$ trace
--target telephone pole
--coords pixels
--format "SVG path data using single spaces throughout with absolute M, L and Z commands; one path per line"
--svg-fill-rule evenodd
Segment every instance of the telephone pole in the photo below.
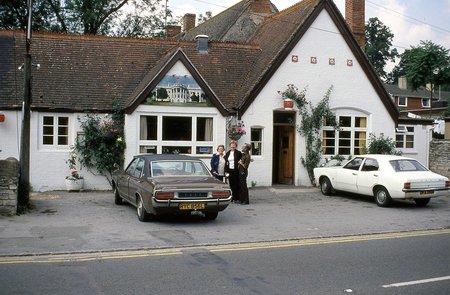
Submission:
M 26 42 L 26 51 L 24 65 L 24 71 L 25 75 L 24 84 L 24 94 L 22 110 L 23 117 L 22 120 L 22 129 L 20 145 L 20 169 L 18 191 L 18 206 L 17 210 L 20 214 L 28 207 L 29 201 L 30 182 L 29 178 L 30 172 L 30 115 L 31 93 L 31 73 L 32 61 L 30 51 L 32 27 L 32 0 L 27 0 L 27 19 Z

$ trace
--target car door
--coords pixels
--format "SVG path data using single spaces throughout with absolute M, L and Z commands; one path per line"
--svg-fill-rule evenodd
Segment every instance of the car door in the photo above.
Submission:
M 336 174 L 336 178 L 334 186 L 335 189 L 350 192 L 357 192 L 357 178 L 359 173 L 359 169 L 363 161 L 363 157 L 356 157 L 349 162 Z
M 141 158 L 137 158 L 136 164 L 132 172 L 131 170 L 129 175 L 128 182 L 128 194 L 130 202 L 131 202 L 136 205 L 136 194 L 138 191 L 139 193 L 142 186 L 143 177 L 143 173 L 145 164 L 145 160 Z
M 377 160 L 372 158 L 366 158 L 357 176 L 357 192 L 360 194 L 369 195 L 373 195 L 372 189 L 374 185 L 378 183 L 379 173 L 379 164 Z
M 123 174 L 121 174 L 118 178 L 118 185 L 117 185 L 119 192 L 121 196 L 128 200 L 130 200 L 129 189 L 129 183 L 130 175 L 132 175 L 133 174 L 137 164 L 139 160 L 139 158 L 134 158 L 125 170 Z

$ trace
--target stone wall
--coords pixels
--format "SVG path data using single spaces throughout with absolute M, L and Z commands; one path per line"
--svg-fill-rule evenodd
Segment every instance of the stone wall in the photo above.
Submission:
M 15 215 L 17 212 L 17 192 L 19 177 L 19 163 L 17 159 L 13 158 L 9 158 L 5 160 L 0 160 L 0 215 Z
M 444 139 L 446 140 L 439 140 L 433 139 L 430 145 L 429 165 L 429 169 L 436 173 L 443 175 L 450 178 L 450 140 Z

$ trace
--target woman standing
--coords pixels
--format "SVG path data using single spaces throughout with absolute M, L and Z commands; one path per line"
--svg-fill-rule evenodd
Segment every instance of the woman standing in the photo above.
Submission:
M 224 153 L 225 149 L 224 145 L 218 145 L 217 149 L 217 153 L 214 154 L 211 159 L 210 165 L 212 174 L 218 179 L 222 181 L 224 180 L 225 168 L 225 164 Z
M 232 192 L 232 202 L 235 203 L 239 202 L 240 198 L 239 197 L 239 169 L 238 164 L 242 157 L 242 153 L 238 150 L 236 150 L 237 146 L 237 142 L 233 139 L 230 143 L 230 150 L 226 153 L 224 157 L 225 161 L 225 172 L 228 176 L 230 188 Z
M 251 160 L 251 157 L 249 153 L 250 149 L 251 148 L 249 144 L 244 144 L 242 148 L 242 157 L 240 161 L 238 162 L 239 172 L 239 192 L 240 202 L 243 206 L 249 204 L 249 196 L 247 184 L 248 168 L 250 164 Z

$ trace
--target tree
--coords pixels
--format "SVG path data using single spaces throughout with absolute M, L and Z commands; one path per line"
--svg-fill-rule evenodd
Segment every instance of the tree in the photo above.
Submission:
M 212 13 L 211 11 L 207 11 L 203 14 L 199 14 L 198 18 L 197 19 L 198 24 L 200 24 L 210 19 L 211 17 L 212 19 Z
M 398 57 L 397 49 L 391 49 L 392 44 L 392 40 L 394 36 L 390 29 L 381 22 L 378 18 L 374 17 L 375 18 L 370 18 L 368 22 L 365 27 L 365 52 L 370 62 L 379 76 L 383 79 L 387 79 L 387 74 L 384 69 L 384 68 L 388 60 L 394 62 L 396 57 Z
M 430 117 L 432 113 L 432 108 L 433 94 L 436 86 L 441 85 L 446 83 L 450 83 L 450 61 L 449 50 L 440 45 L 435 44 L 430 41 L 421 41 L 420 45 L 416 47 L 411 47 L 407 55 L 407 58 L 404 63 L 405 75 L 410 86 L 414 90 L 424 86 L 429 85 L 430 97 Z
M 85 34 L 93 34 L 146 37 L 165 35 L 163 29 L 165 24 L 166 10 L 161 0 L 67 0 L 63 1 L 59 0 L 33 0 L 33 30 L 38 31 L 48 31 L 65 32 Z M 0 27 L 7 29 L 25 29 L 26 25 L 26 1 L 12 0 L 0 0 Z M 167 10 L 167 15 L 169 22 L 173 23 L 171 11 Z

